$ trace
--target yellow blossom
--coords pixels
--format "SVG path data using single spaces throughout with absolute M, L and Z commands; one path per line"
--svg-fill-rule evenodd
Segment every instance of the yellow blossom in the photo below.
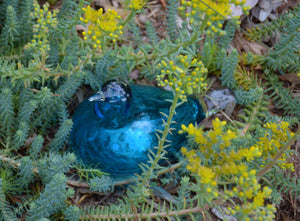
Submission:
M 255 197 L 254 197 L 253 201 L 253 205 L 254 209 L 256 208 L 264 205 L 264 199 L 270 196 L 271 192 L 271 189 L 267 187 L 266 187 L 262 190 L 264 191 L 259 191 Z
M 109 9 L 104 13 L 102 8 L 98 9 L 100 10 L 96 10 L 90 6 L 86 6 L 88 7 L 82 9 L 85 13 L 85 18 L 81 17 L 80 20 L 83 22 L 87 24 L 88 30 L 85 35 L 85 40 L 89 38 L 88 37 L 92 38 L 92 40 L 96 41 L 99 46 L 100 43 L 105 37 L 109 37 L 113 42 L 117 38 L 119 34 L 122 34 L 121 29 L 122 31 L 122 27 L 119 23 L 120 17 L 116 11 L 114 10 Z M 95 48 L 95 44 L 93 44 Z
M 269 220 L 274 217 L 275 207 L 269 204 L 266 205 L 266 200 L 270 195 L 272 191 L 270 188 L 261 186 L 257 176 L 257 170 L 253 169 L 253 164 L 261 165 L 262 160 L 267 161 L 268 157 L 274 157 L 278 152 L 283 147 L 290 137 L 294 135 L 289 129 L 289 124 L 286 122 L 266 123 L 259 137 L 253 145 L 249 147 L 244 147 L 240 145 L 240 141 L 235 131 L 225 130 L 226 122 L 216 119 L 212 121 L 213 128 L 206 133 L 202 128 L 198 128 L 192 124 L 187 126 L 182 125 L 181 133 L 187 132 L 193 139 L 196 144 L 196 149 L 190 150 L 186 148 L 182 148 L 182 152 L 188 161 L 187 168 L 196 178 L 197 184 L 205 191 L 205 195 L 211 200 L 215 195 L 215 188 L 223 182 L 233 185 L 224 191 L 226 199 L 234 197 L 238 197 L 243 203 L 233 209 L 229 209 L 230 213 L 235 214 L 243 215 L 247 218 L 251 217 L 257 220 Z M 287 155 L 283 154 L 278 164 L 283 168 L 293 169 L 293 165 L 287 162 Z
M 160 83 L 157 85 L 162 86 L 169 85 L 176 91 L 181 94 L 180 98 L 184 101 L 186 101 L 186 95 L 195 94 L 203 94 L 208 84 L 205 83 L 207 71 L 202 62 L 198 62 L 197 59 L 190 56 L 186 56 L 180 55 L 173 61 L 166 61 L 162 60 L 157 66 L 157 67 L 162 75 L 158 75 L 156 79 Z M 203 81 L 196 81 L 196 79 L 203 79 Z
M 277 154 L 278 150 L 279 150 L 284 147 L 284 142 L 287 142 L 289 136 L 287 135 L 293 136 L 294 134 L 289 129 L 289 123 L 284 121 L 279 123 L 271 122 L 266 123 L 263 127 L 267 129 L 263 137 L 260 137 L 260 139 L 258 143 L 257 141 L 256 147 L 260 149 L 265 160 L 269 155 L 272 158 Z M 291 170 L 293 172 L 294 168 L 293 164 L 285 162 L 287 161 L 287 156 L 284 154 L 279 161 L 281 161 L 281 163 L 279 163 L 280 167 Z M 267 131 L 268 130 L 270 130 L 270 132 Z
M 220 20 L 224 18 L 223 17 L 227 18 L 232 12 L 231 13 L 230 1 L 228 0 L 222 0 L 218 1 L 210 0 L 192 0 L 192 3 L 194 3 L 194 5 L 198 7 L 195 7 L 201 11 L 206 12 L 207 15 L 212 15 L 217 16 Z
M 257 146 L 253 146 L 251 147 L 246 149 L 246 148 L 240 151 L 239 154 L 244 157 L 245 157 L 248 162 L 251 162 L 255 157 L 259 157 L 263 154 L 262 153 Z
M 33 31 L 34 33 L 32 41 L 25 46 L 25 48 L 34 48 L 39 50 L 43 57 L 44 56 L 45 56 L 48 50 L 49 52 L 50 48 L 50 47 L 48 38 L 50 30 L 56 27 L 58 23 L 57 18 L 55 18 L 57 10 L 54 10 L 53 13 L 49 12 L 49 8 L 48 3 L 47 3 L 42 6 L 44 8 L 39 8 L 41 7 L 37 1 L 35 0 L 33 3 L 35 13 L 32 13 L 31 16 L 35 19 L 36 19 L 37 24 L 33 24 Z
M 130 7 L 132 9 L 136 10 L 140 10 L 144 7 L 145 3 L 145 1 L 143 0 L 131 0 L 129 8 Z
M 200 183 L 208 184 L 213 182 L 215 178 L 215 174 L 211 168 L 200 166 L 197 171 L 197 173 L 201 179 Z

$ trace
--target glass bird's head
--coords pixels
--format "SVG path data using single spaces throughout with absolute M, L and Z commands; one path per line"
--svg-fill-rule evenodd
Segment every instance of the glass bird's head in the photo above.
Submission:
M 124 125 L 126 120 L 129 114 L 129 110 L 132 98 L 132 93 L 131 89 L 128 84 L 121 81 L 115 80 L 109 80 L 103 84 L 100 91 L 95 95 L 89 98 L 89 101 L 95 102 L 95 111 L 98 117 L 104 119 L 104 121 L 110 121 L 109 126 L 107 127 L 118 128 Z

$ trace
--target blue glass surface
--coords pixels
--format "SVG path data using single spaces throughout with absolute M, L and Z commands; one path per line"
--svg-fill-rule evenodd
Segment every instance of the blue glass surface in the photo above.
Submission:
M 173 99 L 173 94 L 169 91 L 160 88 L 142 85 L 127 85 L 115 80 L 110 80 L 103 85 L 100 92 L 82 102 L 78 107 L 73 116 L 74 125 L 70 138 L 70 145 L 77 155 L 86 165 L 99 168 L 103 171 L 110 173 L 111 176 L 118 177 L 128 176 L 141 172 L 139 164 L 148 162 L 148 150 L 156 151 L 153 147 L 158 145 L 158 140 L 155 134 L 156 130 L 163 130 L 161 112 L 168 114 L 171 103 L 166 101 L 166 99 Z M 188 97 L 188 101 L 176 108 L 176 114 L 173 119 L 176 123 L 171 126 L 176 129 L 166 138 L 172 142 L 170 146 L 165 149 L 168 153 L 167 157 L 172 157 L 173 154 L 179 150 L 186 140 L 185 135 L 178 134 L 182 124 L 188 125 L 190 123 L 200 122 L 205 116 L 198 100 L 193 97 Z

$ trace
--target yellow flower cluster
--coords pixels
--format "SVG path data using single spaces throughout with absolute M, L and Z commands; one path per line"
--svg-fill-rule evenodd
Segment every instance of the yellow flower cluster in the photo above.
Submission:
M 242 5 L 246 4 L 246 0 L 217 0 L 219 1 L 211 0 L 191 0 L 189 1 L 185 0 L 181 0 L 181 6 L 178 8 L 181 13 L 180 14 L 184 17 L 189 17 L 190 24 L 199 24 L 203 23 L 203 19 L 204 15 L 208 18 L 207 25 L 208 27 L 207 34 L 216 34 L 223 35 L 226 33 L 221 28 L 223 27 L 222 22 L 227 19 L 233 13 L 231 9 L 232 5 L 241 6 L 245 13 L 250 8 Z
M 270 204 L 265 206 L 265 200 L 270 197 L 272 191 L 269 187 L 265 187 L 261 188 L 260 184 L 258 184 L 256 179 L 255 170 L 251 170 L 249 174 L 251 176 L 245 178 L 243 177 L 237 178 L 241 188 L 241 190 L 235 187 L 231 191 L 225 190 L 224 193 L 225 199 L 227 198 L 238 197 L 242 201 L 241 205 L 236 204 L 233 208 L 231 207 L 227 208 L 227 214 L 237 215 L 239 218 L 239 220 L 249 220 L 247 221 L 254 220 L 261 221 L 263 220 L 270 221 L 274 220 L 275 216 L 276 209 L 274 205 Z
M 120 23 L 120 18 L 121 18 L 115 10 L 108 9 L 105 13 L 103 13 L 103 9 L 101 7 L 98 11 L 94 9 L 89 6 L 86 6 L 88 7 L 82 9 L 85 13 L 85 17 L 81 17 L 80 20 L 88 26 L 88 30 L 89 31 L 81 33 L 84 35 L 84 40 L 88 40 L 89 38 L 92 42 L 94 48 L 101 48 L 101 43 L 107 39 L 113 42 L 115 42 L 118 37 L 124 33 L 122 31 L 123 27 Z
M 131 0 L 130 3 L 129 8 L 137 11 L 141 10 L 144 6 L 146 2 L 145 0 Z
M 289 137 L 291 137 L 295 134 L 289 130 L 289 124 L 290 123 L 282 121 L 284 122 L 276 123 L 266 123 L 264 126 L 265 129 L 266 127 L 265 136 L 261 137 L 260 136 L 260 140 L 255 146 L 260 149 L 260 150 L 263 154 L 263 158 L 266 159 L 269 157 L 273 158 L 276 155 L 280 149 L 284 147 L 284 143 L 288 141 Z M 292 163 L 287 163 L 287 157 L 284 153 L 283 155 L 279 161 L 280 161 L 279 166 L 284 169 L 288 169 L 292 171 L 294 171 L 294 167 Z
M 41 54 L 46 54 L 50 49 L 50 47 L 48 39 L 49 31 L 57 26 L 58 22 L 56 17 L 57 13 L 57 10 L 54 10 L 52 14 L 49 10 L 49 4 L 47 3 L 43 5 L 43 8 L 40 8 L 40 6 L 36 0 L 33 2 L 34 10 L 30 15 L 32 18 L 36 19 L 37 23 L 37 24 L 33 25 L 33 33 L 34 33 L 32 41 L 25 46 L 25 48 L 36 48 L 40 50 Z
M 193 137 L 198 145 L 199 150 L 206 160 L 209 159 L 211 160 L 208 160 L 214 164 L 213 170 L 216 176 L 216 177 L 225 175 L 230 174 L 236 175 L 244 171 L 247 167 L 243 164 L 239 163 L 244 159 L 248 161 L 252 160 L 257 157 L 260 157 L 262 154 L 258 147 L 242 148 L 236 151 L 230 148 L 231 141 L 237 137 L 236 133 L 230 130 L 224 131 L 225 121 L 220 121 L 217 117 L 213 122 L 213 129 L 206 133 L 205 134 L 202 128 L 197 128 L 191 124 L 187 127 L 184 125 L 182 125 L 182 130 L 178 132 L 181 133 L 186 132 Z M 196 164 L 196 162 L 192 162 L 192 163 L 188 165 L 188 169 L 192 172 L 197 173 L 199 164 Z M 187 156 L 188 159 L 195 155 L 195 149 L 188 152 L 186 148 L 182 148 L 183 153 Z M 192 161 L 201 160 L 196 157 Z M 216 147 L 219 147 L 217 152 Z
M 233 215 L 237 214 L 243 217 L 241 220 L 250 220 L 248 216 L 251 216 L 253 220 L 273 220 L 275 217 L 274 213 L 276 212 L 275 206 L 270 204 L 265 207 L 265 199 L 269 198 L 271 194 L 272 190 L 266 186 L 262 188 L 260 184 L 257 181 L 256 174 L 256 170 L 249 170 L 251 171 L 244 170 L 240 176 L 236 176 L 232 179 L 240 188 L 235 187 L 230 190 L 225 190 L 224 195 L 225 199 L 234 197 L 238 197 L 242 201 L 242 205 L 235 205 L 234 208 L 228 207 L 228 212 Z M 247 169 L 247 167 L 244 168 Z
M 224 130 L 226 123 L 216 118 L 213 122 L 213 129 L 205 133 L 202 128 L 198 128 L 191 124 L 187 126 L 183 125 L 180 133 L 187 132 L 189 136 L 193 137 L 194 141 L 198 145 L 198 149 L 189 151 L 185 148 L 181 149 L 188 161 L 187 169 L 195 175 L 198 185 L 205 190 L 206 198 L 211 200 L 222 193 L 218 193 L 217 185 L 221 182 L 231 183 L 234 187 L 232 189 L 224 191 L 223 196 L 226 199 L 234 197 L 238 197 L 243 202 L 242 205 L 236 205 L 235 208 L 228 208 L 229 212 L 243 218 L 240 220 L 247 220 L 250 216 L 255 220 L 273 220 L 275 209 L 272 205 L 264 206 L 265 199 L 269 197 L 271 193 L 271 189 L 265 186 L 261 191 L 261 185 L 258 183 L 255 170 L 249 168 L 247 162 L 252 161 L 262 156 L 262 150 L 256 145 L 249 148 L 232 148 L 232 141 L 237 138 L 237 134 L 230 130 Z
M 207 70 L 203 65 L 202 61 L 199 61 L 195 58 L 188 56 L 178 55 L 175 62 L 162 60 L 157 66 L 161 74 L 157 75 L 156 80 L 159 82 L 158 85 L 163 87 L 167 85 L 173 88 L 176 92 L 181 93 L 180 97 L 184 102 L 186 99 L 186 95 L 195 94 L 201 94 L 206 90 L 207 86 L 206 79 Z

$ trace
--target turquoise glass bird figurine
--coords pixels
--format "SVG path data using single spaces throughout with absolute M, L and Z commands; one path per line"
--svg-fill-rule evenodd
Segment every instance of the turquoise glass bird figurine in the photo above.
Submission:
M 121 177 L 130 176 L 142 172 L 138 164 L 147 163 L 148 159 L 149 150 L 155 152 L 155 148 L 158 144 L 158 139 L 155 133 L 159 130 L 163 130 L 163 122 L 161 112 L 167 114 L 171 105 L 166 99 L 173 100 L 173 93 L 160 88 L 142 85 L 129 85 L 123 82 L 116 80 L 109 80 L 102 85 L 101 89 L 98 93 L 82 102 L 78 107 L 73 116 L 73 120 L 74 124 L 70 138 L 70 143 L 71 147 L 82 161 L 86 165 L 98 168 L 114 177 Z M 165 149 L 168 152 L 167 157 L 171 157 L 179 150 L 186 140 L 185 136 L 178 133 L 182 124 L 187 125 L 191 123 L 200 122 L 205 116 L 198 100 L 194 97 L 188 97 L 187 101 L 176 108 L 176 114 L 173 119 L 176 123 L 171 125 L 175 130 L 166 137 L 172 143 Z

